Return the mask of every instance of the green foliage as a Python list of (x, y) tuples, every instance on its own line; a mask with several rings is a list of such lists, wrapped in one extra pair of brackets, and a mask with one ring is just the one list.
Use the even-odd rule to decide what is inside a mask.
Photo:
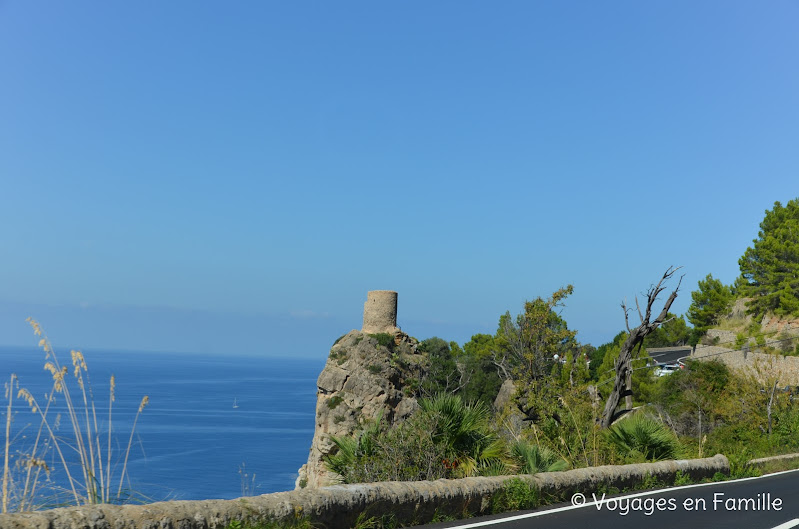
[(687, 325), (684, 316), (677, 317), (675, 314), (668, 313), (666, 322), (650, 333), (645, 339), (643, 344), (643, 348), (663, 347), (680, 346), (689, 343), (691, 338), (691, 330)]
[(685, 369), (659, 380), (653, 401), (654, 408), (664, 417), (681, 438), (691, 456), (711, 455), (716, 453), (737, 454), (746, 451), (748, 457), (760, 457), (799, 449), (799, 404), (792, 401), (788, 393), (778, 391), (774, 397), (772, 412), (772, 434), (768, 435), (768, 421), (766, 409), (774, 382), (760, 381), (753, 376), (733, 371), (719, 361), (689, 361)]
[(512, 478), (505, 482), (503, 488), (494, 495), (491, 500), (491, 509), (492, 513), (501, 513), (505, 512), (536, 508), (540, 503), (540, 494), (537, 488), (518, 478)]
[(437, 510), (436, 510), (430, 523), (439, 523), (453, 521), (458, 520), (454, 516), (448, 515), (441, 513)]
[(498, 459), (488, 463), (479, 469), (479, 476), (504, 476), (514, 474), (516, 473), (515, 469), (508, 463), (502, 460)]
[[(618, 357), (621, 346), (628, 337), (628, 333), (622, 331), (616, 335), (612, 341), (601, 345), (594, 350), (590, 356), (590, 363), (589, 372), (591, 380), (600, 382), (609, 376), (609, 371), (614, 370), (615, 359)], [(615, 351), (615, 355), (610, 363), (604, 360), (609, 350)]]
[(369, 336), (377, 340), (379, 346), (388, 348), (392, 350), (395, 344), (394, 338), (391, 334), (385, 333), (377, 333), (373, 334), (369, 334)]
[(345, 483), (431, 480), (476, 475), (501, 463), (505, 453), (504, 444), (488, 425), (489, 413), (486, 405), (465, 403), (457, 396), (443, 394), (431, 399), (420, 399), (420, 408), (408, 419), (389, 429), (374, 423), (354, 437), (331, 437), (337, 448), (337, 452), (327, 457), (326, 462), (328, 469), (338, 474)]
[[(653, 397), (653, 401), (658, 409), (671, 418), (671, 423), (679, 435), (689, 435), (699, 438), (719, 425), (719, 417), (723, 412), (723, 393), (727, 390), (732, 390), (735, 386), (731, 384), (732, 374), (726, 365), (718, 361), (689, 361), (685, 368), (661, 380)], [(700, 417), (703, 424), (700, 432)], [(737, 399), (730, 402), (741, 402)]]
[(748, 462), (752, 459), (752, 453), (746, 449), (739, 452), (727, 455), (730, 466), (730, 479), (736, 479), (750, 477), (754, 477), (760, 475), (757, 469)]
[(326, 455), (324, 460), (328, 469), (340, 476), (343, 482), (354, 482), (347, 479), (350, 474), (357, 466), (360, 461), (375, 455), (378, 451), (377, 438), (381, 430), (381, 421), (379, 420), (368, 425), (355, 437), (341, 437), (331, 436), (330, 438), (337, 448), (335, 452)]
[(501, 317), (496, 337), (496, 346), (502, 352), (500, 361), (513, 376), (514, 380), (524, 384), (543, 379), (551, 374), (554, 355), (563, 356), (576, 347), (575, 336), (577, 331), (570, 331), (566, 323), (555, 310), (563, 305), (564, 299), (573, 293), (573, 286), (569, 285), (552, 294), (549, 299), (537, 298), (533, 301), (525, 303), (524, 311), (514, 319), (507, 313)]
[(539, 298), (525, 303), (524, 312), (512, 318), (509, 312), (500, 318), (498, 330), (494, 340), (492, 355), (493, 362), (500, 367), (503, 377), (513, 379), (518, 389), (516, 404), (533, 424), (551, 421), (558, 423), (558, 399), (563, 388), (560, 382), (561, 378), (568, 381), (567, 387), (587, 377), (583, 360), (574, 357), (567, 373), (563, 375), (563, 367), (560, 360), (579, 351), (579, 345), (575, 339), (576, 331), (571, 331), (557, 311), (563, 304), (564, 299), (574, 291), (571, 285), (554, 292), (548, 299)]
[(486, 334), (476, 334), (471, 337), (470, 341), (464, 344), (462, 353), (456, 357), (463, 371), (466, 382), (459, 393), (465, 401), (480, 401), (490, 406), (494, 402), (502, 384), (497, 368), (492, 359), (492, 352), (496, 346), (494, 337)]
[(248, 521), (243, 523), (239, 520), (232, 520), (224, 529), (313, 529), (313, 525), (308, 518), (301, 516), (296, 516), (288, 521), (268, 520), (256, 521), (252, 522)]
[(646, 490), (662, 488), (666, 486), (666, 484), (651, 473), (647, 473), (643, 480), (639, 486), (635, 487), (637, 489)]
[(428, 397), (444, 392), (451, 392), (457, 390), (462, 377), (452, 353), (450, 344), (441, 338), (433, 337), (420, 342), (417, 351), (428, 356), (429, 367), (420, 384), (421, 395)]
[(732, 287), (725, 285), (720, 281), (713, 278), (712, 274), (708, 274), (705, 279), (698, 282), (698, 290), (691, 293), (692, 301), (687, 312), (688, 319), (698, 334), (703, 334), (709, 329), (718, 323), (720, 318), (726, 315), (734, 299)]
[(771, 311), (779, 315), (799, 315), (799, 246), (799, 199), (793, 199), (783, 207), (779, 202), (775, 202), (773, 209), (765, 211), (766, 215), (760, 226), (758, 237), (739, 260), (741, 274), (737, 285), (740, 295), (753, 298), (748, 305), (748, 311), (759, 316)]
[(774, 430), (779, 439), (779, 444), (787, 449), (795, 449), (799, 448), (799, 403), (793, 405), (789, 397), (786, 405), (781, 406), (775, 414), (775, 419), (776, 425)]
[(601, 494), (610, 495), (620, 494), (621, 490), (614, 486), (610, 486), (605, 483), (599, 483), (596, 487), (597, 495), (603, 495)]
[(748, 339), (747, 335), (741, 332), (737, 333), (736, 338), (734, 344), (735, 349), (742, 349), (745, 344), (747, 343)]
[(340, 404), (343, 402), (343, 398), (341, 396), (337, 395), (327, 400), (326, 404), (329, 409), (334, 409)]
[(693, 480), (690, 475), (680, 470), (679, 469), (676, 473), (673, 485), (676, 486), (681, 486), (693, 484)]
[(474, 334), (471, 338), (463, 347), (463, 354), (466, 356), (481, 359), (489, 359), (492, 357), (492, 353), (496, 346), (494, 336), (487, 334)]
[(489, 406), (493, 404), (499, 392), (502, 382), (496, 367), (490, 359), (485, 357), (481, 358), (470, 357), (466, 356), (463, 360), (464, 371), (466, 372), (467, 382), (459, 393), (466, 402), (470, 401), (481, 402)]
[(565, 362), (559, 366), (560, 370), (560, 385), (571, 387), (577, 385), (581, 385), (589, 380), (589, 368), (587, 355), (583, 351), (583, 347), (573, 351), (568, 351), (565, 356)]
[(497, 435), (492, 432), (489, 426), (490, 409), (482, 402), (472, 403), (465, 403), (458, 395), (440, 394), (433, 398), (420, 400), (419, 404), (422, 411), (438, 419), (436, 427), (433, 431), (433, 442), (444, 447), (446, 452), (452, 455), (457, 465), (458, 472), (466, 476), (475, 474), (483, 467), (504, 456), (504, 445)]
[(353, 529), (396, 529), (399, 525), (394, 513), (386, 513), (378, 517), (376, 516), (368, 516), (366, 512), (361, 512), (357, 518)]
[(563, 460), (558, 454), (547, 448), (531, 444), (524, 440), (520, 439), (515, 442), (511, 448), (511, 453), (518, 467), (519, 474), (535, 474), (541, 472), (553, 472), (566, 470), (569, 466), (567, 461)]
[(661, 422), (642, 413), (636, 413), (630, 417), (619, 421), (606, 430), (607, 438), (620, 452), (623, 457), (634, 460), (640, 455), (647, 461), (657, 461), (671, 459), (675, 459), (679, 452), (679, 442), (674, 434)]
[(337, 364), (339, 365), (343, 364), (346, 360), (348, 355), (348, 351), (343, 347), (338, 350), (331, 349), (329, 356), (330, 359), (336, 360)]

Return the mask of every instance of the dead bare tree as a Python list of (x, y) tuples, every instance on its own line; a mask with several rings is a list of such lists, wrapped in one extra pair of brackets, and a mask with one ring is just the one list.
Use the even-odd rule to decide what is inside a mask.
[(618, 358), (615, 365), (616, 374), (613, 388), (606, 402), (600, 424), (602, 428), (608, 427), (618, 415), (616, 411), (622, 396), (627, 397), (627, 408), (631, 409), (631, 379), (632, 371), (631, 367), (632, 353), (636, 346), (640, 348), (645, 337), (666, 321), (669, 309), (676, 298), (682, 279), (682, 275), (677, 286), (666, 301), (662, 310), (654, 320), (650, 321), (652, 314), (652, 308), (658, 297), (665, 289), (664, 282), (668, 281), (680, 267), (669, 267), (655, 286), (650, 287), (647, 293), (647, 301), (645, 313), (642, 312), (636, 295), (636, 306), (641, 322), (635, 329), (631, 329), (629, 323), (629, 310), (624, 301), (621, 305), (625, 316), (625, 323), (629, 336), (623, 344)]

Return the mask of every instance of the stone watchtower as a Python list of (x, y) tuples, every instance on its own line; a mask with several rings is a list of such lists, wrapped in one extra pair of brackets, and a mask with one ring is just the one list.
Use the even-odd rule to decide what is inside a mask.
[(396, 291), (382, 290), (368, 291), (367, 300), (364, 306), (363, 325), (362, 332), (373, 334), (378, 333), (384, 333), (395, 334), (401, 331), (396, 325), (397, 319), (397, 303), (398, 295)]

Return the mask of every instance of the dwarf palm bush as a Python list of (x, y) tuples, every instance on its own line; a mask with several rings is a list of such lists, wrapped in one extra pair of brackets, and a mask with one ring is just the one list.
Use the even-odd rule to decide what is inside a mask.
[(511, 452), (513, 459), (518, 466), (518, 473), (523, 474), (535, 474), (541, 472), (553, 472), (566, 470), (569, 466), (567, 462), (563, 459), (555, 452), (545, 447), (531, 444), (524, 440), (520, 439), (512, 445)]
[(351, 482), (347, 479), (354, 473), (359, 462), (367, 458), (374, 456), (378, 448), (377, 438), (381, 430), (381, 417), (369, 425), (356, 436), (352, 437), (342, 437), (330, 436), (337, 449), (336, 453), (325, 456), (325, 463), (329, 470), (337, 474), (343, 482)]
[(488, 408), (483, 404), (464, 403), (460, 397), (443, 394), (430, 399), (419, 400), (420, 408), (410, 418), (390, 428), (383, 427), (379, 422), (373, 423), (354, 436), (331, 438), (338, 451), (324, 458), (327, 468), (340, 476), (341, 481), (348, 483), (398, 480), (410, 481), (504, 473), (505, 445), (490, 428)]
[(464, 476), (471, 476), (505, 456), (505, 444), (491, 429), (489, 425), (490, 411), (484, 402), (465, 403), (460, 396), (442, 393), (430, 399), (423, 399), (419, 402), (422, 412), (435, 419), (435, 428), (433, 432), (434, 443), (441, 445), (451, 456), (453, 461), (457, 462), (458, 474)]
[(606, 434), (608, 441), (618, 449), (623, 456), (634, 459), (636, 455), (642, 456), (645, 460), (654, 461), (673, 459), (679, 455), (679, 442), (674, 433), (663, 423), (651, 417), (641, 413), (637, 413), (629, 417), (621, 420), (609, 428)]

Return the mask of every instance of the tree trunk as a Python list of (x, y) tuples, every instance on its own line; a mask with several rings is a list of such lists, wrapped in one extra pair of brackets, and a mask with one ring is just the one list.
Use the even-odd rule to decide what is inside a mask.
[[(600, 425), (603, 429), (609, 427), (617, 416), (616, 411), (622, 394), (627, 392), (630, 387), (628, 380), (628, 375), (631, 381), (631, 367), (632, 353), (635, 347), (641, 345), (645, 337), (660, 325), (665, 322), (670, 308), (677, 295), (682, 278), (675, 289), (666, 301), (663, 308), (657, 317), (651, 323), (652, 307), (658, 296), (664, 289), (663, 282), (669, 279), (678, 268), (669, 267), (657, 284), (649, 289), (647, 293), (647, 304), (645, 314), (641, 314), (640, 307), (638, 310), (641, 321), (640, 325), (634, 329), (630, 329), (626, 304), (622, 302), (622, 307), (624, 311), (626, 327), (630, 335), (621, 347), (619, 358), (616, 364), (616, 374), (613, 388), (606, 403)], [(628, 409), (632, 408), (632, 395), (629, 394)]]
[(625, 382), (625, 408), (627, 411), (631, 411), (633, 407), (632, 392), (632, 371), (631, 360), (627, 365), (626, 369)]

